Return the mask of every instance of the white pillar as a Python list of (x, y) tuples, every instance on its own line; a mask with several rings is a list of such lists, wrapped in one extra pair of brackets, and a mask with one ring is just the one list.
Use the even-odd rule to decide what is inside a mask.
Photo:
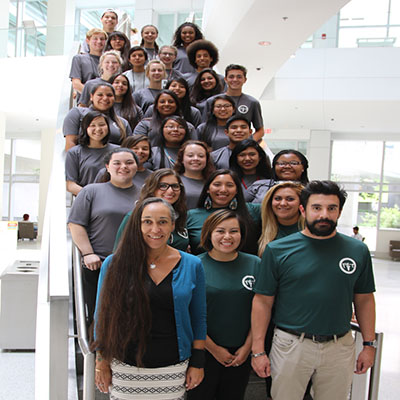
[(137, 0), (135, 4), (135, 17), (131, 27), (136, 27), (139, 31), (144, 25), (151, 24), (157, 25), (158, 16), (154, 9), (153, 0), (149, 1), (150, 0)]
[(330, 163), (331, 141), (331, 132), (324, 130), (311, 130), (310, 134), (309, 149), (308, 158), (309, 162), (309, 166), (308, 175), (310, 180), (325, 180), (330, 178)]
[(9, 32), (9, 0), (1, 0), (0, 3), (0, 58), (7, 57), (8, 36)]
[(55, 129), (44, 129), (41, 133), (41, 151), (40, 170), (39, 193), (39, 202), (38, 225), (38, 234), (41, 238), (42, 233), (45, 209), (49, 182), (51, 173), (53, 158), (54, 145), (55, 133), (56, 135)]
[(3, 193), (4, 173), (4, 150), (6, 126), (6, 114), (1, 112), (0, 113), (0, 210), (2, 213), (3, 209)]
[(59, 55), (68, 54), (71, 48), (73, 42), (74, 34), (75, 6), (75, 0), (48, 0), (47, 15), (47, 24), (46, 47), (46, 55)]

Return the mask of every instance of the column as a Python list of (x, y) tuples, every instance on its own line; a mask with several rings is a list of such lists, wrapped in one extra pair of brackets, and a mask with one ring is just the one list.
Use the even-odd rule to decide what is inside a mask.
[(2, 213), (3, 211), (3, 193), (4, 173), (4, 144), (5, 140), (6, 124), (6, 114), (1, 112), (0, 113), (0, 209)]
[(311, 180), (317, 179), (318, 180), (325, 180), (330, 178), (330, 163), (331, 141), (331, 132), (326, 130), (311, 130), (310, 134), (309, 149), (308, 158), (309, 162), (309, 166), (308, 175)]
[(8, 34), (9, 24), (9, 0), (3, 0), (1, 1), (0, 2), (0, 58), (7, 57)]

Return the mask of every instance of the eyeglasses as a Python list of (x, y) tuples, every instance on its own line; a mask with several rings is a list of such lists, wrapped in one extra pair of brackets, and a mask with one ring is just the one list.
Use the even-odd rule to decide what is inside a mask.
[(222, 109), (228, 109), (233, 107), (232, 104), (223, 104), (225, 105), (218, 104), (220, 105), (215, 105), (214, 108), (219, 110)]
[(280, 162), (276, 162), (276, 166), (277, 165), (281, 167), (285, 167), (290, 165), (291, 166), (297, 166), (301, 164), (301, 162), (297, 161), (291, 161), (289, 162), (284, 161)]
[(158, 185), (158, 189), (160, 189), (162, 191), (166, 191), (170, 188), (174, 191), (180, 191), (181, 189), (181, 185), (177, 183), (170, 184), (166, 183), (159, 183)]

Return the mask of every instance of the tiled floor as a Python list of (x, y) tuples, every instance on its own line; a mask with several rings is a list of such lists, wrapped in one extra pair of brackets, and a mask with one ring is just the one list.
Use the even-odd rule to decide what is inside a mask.
[[(384, 332), (384, 341), (379, 396), (379, 400), (395, 400), (400, 398), (400, 320), (399, 316), (400, 302), (400, 262), (396, 262), (385, 260), (373, 259), (377, 290), (376, 294), (377, 312), (377, 330)], [(34, 352), (8, 352), (0, 351), (0, 400), (29, 400), (34, 399)], [(35, 242), (26, 242), (19, 246), (18, 259), (31, 260), (39, 260), (39, 254), (38, 250), (39, 245)]]

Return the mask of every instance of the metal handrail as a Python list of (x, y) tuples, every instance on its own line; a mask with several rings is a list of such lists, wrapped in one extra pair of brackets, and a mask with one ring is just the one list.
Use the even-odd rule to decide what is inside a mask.
[(95, 382), (94, 378), (95, 364), (95, 355), (90, 349), (86, 323), (85, 303), (84, 302), (82, 277), (81, 256), (79, 250), (75, 245), (72, 245), (73, 272), (74, 280), (74, 293), (76, 317), (77, 335), (78, 343), (84, 359), (83, 372), (83, 400), (95, 400)]
[[(377, 331), (375, 333), (375, 338), (377, 342), (377, 345), (375, 353), (374, 365), (370, 368), (369, 375), (368, 395), (367, 400), (377, 400), (379, 392), (379, 384), (381, 368), (382, 352), (383, 343), (383, 339), (384, 333)], [(354, 323), (351, 323), (351, 329), (356, 332), (356, 341), (357, 339), (357, 335), (361, 338), (361, 330), (358, 324)], [(366, 385), (365, 386), (364, 393), (358, 394), (356, 398), (365, 399)], [(352, 389), (351, 399), (355, 398)], [(364, 376), (365, 382), (368, 376)]]

